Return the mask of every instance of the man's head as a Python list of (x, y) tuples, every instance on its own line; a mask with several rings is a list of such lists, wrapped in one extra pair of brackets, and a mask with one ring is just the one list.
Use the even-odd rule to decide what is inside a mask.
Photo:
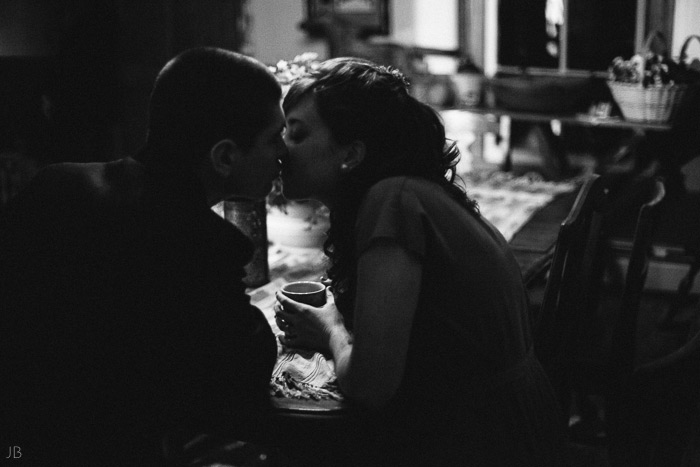
[(177, 177), (187, 177), (193, 174), (204, 184), (210, 202), (233, 196), (258, 198), (266, 195), (279, 170), (278, 161), (286, 149), (280, 135), (285, 124), (280, 105), (281, 89), (275, 77), (263, 64), (252, 58), (233, 52), (215, 48), (196, 48), (185, 51), (168, 62), (158, 75), (151, 95), (146, 162)]

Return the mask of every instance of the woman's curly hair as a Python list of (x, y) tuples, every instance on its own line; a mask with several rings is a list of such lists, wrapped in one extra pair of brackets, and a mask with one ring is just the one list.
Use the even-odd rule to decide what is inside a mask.
[(332, 261), (328, 273), (333, 285), (338, 306), (346, 317), (346, 323), (351, 326), (352, 301), (354, 296), (356, 263), (354, 226), (360, 205), (368, 189), (380, 180), (395, 176), (410, 176), (423, 178), (433, 181), (467, 209), (478, 213), (477, 203), (468, 198), (462, 187), (454, 183), (456, 175), (455, 168), (460, 156), (455, 144), (446, 140), (444, 126), (437, 112), (408, 93), (409, 81), (398, 70), (361, 59), (344, 57), (327, 60), (318, 68), (293, 82), (285, 98), (283, 106), (286, 114), (305, 97), (313, 95), (320, 116), (329, 128), (337, 143), (344, 144), (359, 140), (365, 144), (366, 152), (363, 161), (344, 177), (336, 193), (331, 214), (331, 227), (323, 249)]

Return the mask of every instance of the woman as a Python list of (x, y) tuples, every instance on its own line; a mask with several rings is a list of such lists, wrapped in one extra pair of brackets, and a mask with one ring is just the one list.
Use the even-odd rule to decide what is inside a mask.
[(293, 83), (284, 101), (287, 126), (285, 137), (289, 152), (282, 169), (285, 196), (291, 199), (318, 199), (331, 209), (331, 227), (325, 249), (332, 262), (329, 271), (333, 291), (323, 309), (302, 305), (278, 294), (277, 323), (286, 335), (280, 339), (287, 346), (312, 348), (332, 354), (340, 387), (350, 400), (367, 409), (362, 453), (371, 453), (373, 462), (394, 465), (562, 465), (563, 426), (549, 382), (533, 354), (527, 314), (527, 300), (519, 268), (502, 235), (479, 214), (477, 207), (453, 181), (458, 152), (446, 143), (444, 128), (435, 111), (408, 95), (408, 83), (400, 72), (362, 60), (343, 58), (325, 61), (319, 69)]

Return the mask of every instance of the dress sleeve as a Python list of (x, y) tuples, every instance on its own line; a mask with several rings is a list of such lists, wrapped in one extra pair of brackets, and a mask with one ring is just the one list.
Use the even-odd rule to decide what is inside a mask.
[(356, 244), (358, 255), (361, 254), (379, 240), (387, 240), (395, 243), (423, 259), (426, 248), (426, 232), (427, 218), (425, 210), (416, 191), (411, 188), (410, 180), (403, 178), (392, 178), (380, 181), (370, 189), (359, 211), (356, 227)]

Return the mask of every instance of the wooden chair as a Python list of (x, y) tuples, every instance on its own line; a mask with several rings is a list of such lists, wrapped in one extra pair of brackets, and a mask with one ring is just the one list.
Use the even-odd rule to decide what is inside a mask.
[(609, 459), (611, 467), (642, 466), (700, 466), (700, 332), (696, 332), (692, 338), (676, 351), (638, 367), (616, 386), (616, 391), (610, 394), (607, 413)]
[(683, 249), (685, 254), (691, 259), (689, 269), (678, 284), (677, 291), (668, 309), (662, 316), (658, 324), (661, 330), (671, 330), (679, 328), (679, 323), (674, 320), (681, 310), (693, 303), (692, 289), (697, 276), (700, 272), (700, 195), (696, 194), (692, 195), (686, 191), (675, 193), (672, 209), (668, 210), (668, 222), (672, 225), (682, 225), (683, 229), (677, 229), (679, 233), (678, 243)]
[[(548, 373), (566, 418), (563, 422), (567, 424), (573, 393), (604, 395), (608, 393), (610, 384), (617, 379), (618, 375), (631, 372), (634, 362), (636, 318), (647, 269), (656, 209), (664, 194), (663, 184), (660, 180), (646, 179), (625, 180), (617, 176), (604, 176), (592, 175), (585, 181), (568, 216), (561, 225), (538, 319), (535, 326), (535, 349), (540, 360)], [(603, 329), (605, 335), (613, 338), (591, 339), (601, 318), (600, 307), (605, 275), (609, 276), (614, 260), (608, 240), (610, 226), (624, 213), (637, 212), (629, 264), (624, 281), (620, 309), (609, 328)]]
[(564, 423), (568, 422), (568, 408), (571, 401), (566, 368), (568, 367), (568, 346), (575, 322), (584, 314), (584, 302), (585, 297), (582, 293), (597, 267), (596, 255), (591, 253), (596, 250), (601, 230), (603, 212), (607, 202), (607, 192), (599, 175), (592, 175), (583, 184), (568, 216), (561, 224), (539, 314), (534, 327), (536, 353), (548, 373), (564, 414), (567, 418)]
[(627, 374), (634, 370), (636, 341), (637, 318), (645, 282), (647, 277), (654, 230), (656, 224), (658, 208), (665, 195), (665, 189), (662, 181), (657, 178), (649, 188), (644, 187), (643, 193), (647, 194), (648, 200), (640, 207), (634, 234), (631, 253), (629, 259), (619, 313), (613, 331), (610, 354), (609, 365), (616, 373)]

